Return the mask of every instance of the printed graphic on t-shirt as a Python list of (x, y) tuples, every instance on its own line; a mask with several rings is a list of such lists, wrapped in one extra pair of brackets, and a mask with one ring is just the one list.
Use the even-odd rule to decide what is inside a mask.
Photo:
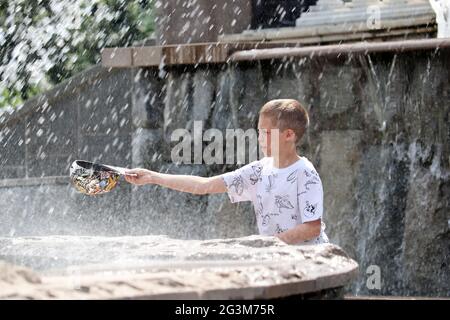
[(241, 175), (238, 175), (234, 177), (232, 183), (231, 182), (230, 188), (234, 188), (234, 192), (238, 195), (242, 195), (244, 188), (244, 184), (243, 179)]
[(295, 182), (297, 178), (297, 174), (298, 170), (296, 170), (294, 171), (288, 175), (287, 180), (287, 182), (293, 183)]
[(262, 166), (258, 164), (256, 165), (254, 165), (250, 168), (252, 168), (253, 172), (254, 173), (250, 174), (250, 181), (253, 186), (255, 184), (262, 180), (261, 177)]
[(289, 199), (289, 195), (279, 196), (281, 195), (276, 195), (275, 198), (275, 203), (278, 208), (280, 213), (282, 208), (289, 209), (294, 209), (294, 207), (290, 201)]
[[(290, 229), (301, 223), (321, 219), (323, 214), (323, 192), (322, 185), (319, 175), (310, 161), (303, 157), (289, 167), (280, 169), (273, 166), (273, 158), (266, 158), (253, 162), (234, 171), (227, 173), (222, 176), (227, 187), (229, 197), (232, 202), (253, 201), (259, 232), (263, 235), (273, 235)], [(323, 224), (320, 237), (311, 242), (327, 242)]]
[(276, 174), (273, 174), (268, 176), (268, 183), (265, 188), (266, 192), (270, 193), (273, 187), (274, 183), (274, 181), (277, 176)]
[(304, 210), (307, 217), (311, 217), (315, 215), (316, 214), (316, 210), (318, 206), (318, 203), (314, 204), (310, 204), (308, 200), (306, 200), (306, 205)]

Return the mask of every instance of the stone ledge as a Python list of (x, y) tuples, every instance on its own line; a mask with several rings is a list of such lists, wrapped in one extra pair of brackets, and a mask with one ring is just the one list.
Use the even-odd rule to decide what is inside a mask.
[(224, 63), (233, 52), (258, 48), (270, 48), (284, 46), (291, 47), (299, 45), (294, 42), (291, 43), (287, 42), (282, 45), (278, 43), (250, 42), (244, 43), (212, 42), (210, 43), (201, 43), (159, 46), (137, 47), (126, 47), (106, 48), (102, 50), (102, 65), (106, 67), (123, 68), (128, 67), (141, 67), (192, 64), (207, 64)]
[[(339, 44), (332, 44), (342, 42), (339, 34), (329, 34), (327, 39), (320, 35), (299, 39), (293, 39), (275, 40), (263, 39), (258, 42), (250, 39), (232, 43), (220, 42), (163, 46), (145, 47), (105, 48), (102, 52), (102, 63), (105, 67), (116, 68), (151, 67), (170, 65), (190, 65), (228, 63), (235, 61), (246, 61), (267, 59), (264, 55), (269, 55), (271, 59), (279, 59), (298, 56), (307, 57), (326, 55), (337, 55), (348, 53), (393, 52), (401, 52), (417, 50), (434, 50), (450, 47), (450, 39), (424, 39), (380, 41), (370, 42), (364, 40), (375, 39), (386, 37), (390, 34), (403, 37), (405, 30), (401, 29), (381, 32), (375, 36), (370, 30), (362, 33), (352, 33), (346, 36), (349, 43)], [(435, 31), (435, 27), (425, 24), (417, 29), (417, 33), (426, 33)], [(121, 51), (121, 55), (114, 55), (117, 50)], [(323, 42), (333, 43), (331, 44), (316, 45)], [(125, 58), (129, 56), (135, 57), (132, 59)]]
[(61, 99), (65, 96), (80, 90), (89, 85), (96, 80), (103, 77), (109, 73), (114, 72), (112, 69), (105, 68), (100, 65), (96, 65), (70, 78), (48, 90), (28, 100), (21, 106), (17, 108), (11, 113), (6, 112), (0, 113), (0, 129), (6, 125), (10, 125), (23, 118), (34, 111), (39, 106), (45, 103), (52, 104), (52, 101)]
[[(44, 259), (67, 259), (66, 263), (58, 268), (40, 274), (29, 271), (26, 275), (35, 281), (8, 281), (7, 277), (0, 278), (0, 298), (19, 299), (23, 298), (42, 299), (92, 299), (270, 299), (319, 292), (343, 287), (356, 277), (357, 263), (348, 257), (343, 250), (332, 244), (309, 246), (290, 246), (273, 237), (252, 236), (240, 238), (204, 240), (185, 240), (173, 239), (163, 236), (113, 237), (87, 237), (49, 236), (45, 237), (0, 238), (0, 256), (10, 261), (31, 267), (37, 264), (30, 259), (40, 258), (41, 267)], [(14, 270), (15, 266), (9, 266), (10, 270)]]
[[(344, 24), (324, 25), (315, 26), (310, 25), (299, 27), (291, 27), (255, 30), (248, 30), (238, 34), (230, 34), (219, 37), (220, 41), (238, 42), (253, 41), (286, 41), (290, 39), (302, 42), (309, 38), (315, 38), (324, 39), (331, 36), (338, 36), (338, 40), (345, 42), (350, 40), (349, 35), (370, 32), (375, 38), (379, 32), (403, 29), (403, 36), (407, 30), (414, 33), (414, 29), (420, 26), (427, 25), (432, 26), (432, 31), (436, 31), (436, 24), (431, 22), (434, 18), (430, 15), (425, 15), (422, 17), (418, 17), (414, 22), (409, 19), (382, 20), (378, 29), (369, 28), (365, 23), (357, 22), (352, 22)], [(384, 36), (390, 36), (388, 34)]]
[(50, 176), (46, 177), (34, 177), (28, 178), (8, 179), (4, 179), (0, 180), (0, 188), (17, 187), (28, 186), (51, 185), (66, 185), (70, 183), (70, 179), (69, 176)]
[(319, 46), (309, 46), (294, 48), (278, 48), (251, 50), (235, 52), (228, 60), (237, 62), (242, 61), (266, 60), (273, 59), (282, 59), (286, 57), (305, 57), (334, 56), (338, 57), (343, 54), (366, 54), (376, 52), (386, 52), (401, 53), (410, 51), (433, 50), (435, 51), (450, 48), (450, 39), (430, 39), (397, 41), (375, 42), (368, 43), (366, 42), (359, 42), (347, 44), (342, 44)]

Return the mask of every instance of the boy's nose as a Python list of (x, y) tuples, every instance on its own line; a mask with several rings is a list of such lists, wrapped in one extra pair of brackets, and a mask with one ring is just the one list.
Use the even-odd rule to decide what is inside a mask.
[(258, 143), (261, 145), (265, 144), (264, 143), (264, 138), (260, 136), (258, 136)]

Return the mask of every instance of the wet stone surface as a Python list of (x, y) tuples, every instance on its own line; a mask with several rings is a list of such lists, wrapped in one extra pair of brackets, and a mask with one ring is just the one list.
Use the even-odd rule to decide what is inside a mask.
[(342, 287), (348, 284), (356, 274), (357, 264), (339, 247), (329, 244), (310, 246), (289, 246), (273, 237), (250, 236), (241, 238), (202, 240), (188, 240), (172, 239), (166, 236), (102, 237), (47, 236), (42, 237), (0, 238), (0, 269), (4, 271), (0, 279), (0, 298), (107, 298), (146, 298), (219, 299), (242, 298), (249, 299), (282, 297), (316, 292)]

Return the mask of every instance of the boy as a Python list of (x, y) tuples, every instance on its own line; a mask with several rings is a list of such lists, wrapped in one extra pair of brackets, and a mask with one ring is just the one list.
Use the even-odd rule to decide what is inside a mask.
[(263, 106), (259, 113), (258, 130), (258, 141), (265, 157), (242, 167), (232, 172), (212, 177), (200, 177), (196, 176), (164, 174), (138, 168), (127, 171), (136, 175), (125, 177), (128, 182), (138, 185), (150, 183), (193, 194), (207, 194), (227, 192), (231, 202), (252, 201), (256, 213), (258, 229), (261, 235), (274, 236), (288, 244), (315, 244), (329, 242), (324, 230), (326, 226), (322, 223), (323, 203), (323, 191), (320, 177), (309, 160), (297, 154), (296, 148), (309, 124), (309, 118), (307, 112), (298, 101), (290, 99), (279, 99), (270, 101)]

